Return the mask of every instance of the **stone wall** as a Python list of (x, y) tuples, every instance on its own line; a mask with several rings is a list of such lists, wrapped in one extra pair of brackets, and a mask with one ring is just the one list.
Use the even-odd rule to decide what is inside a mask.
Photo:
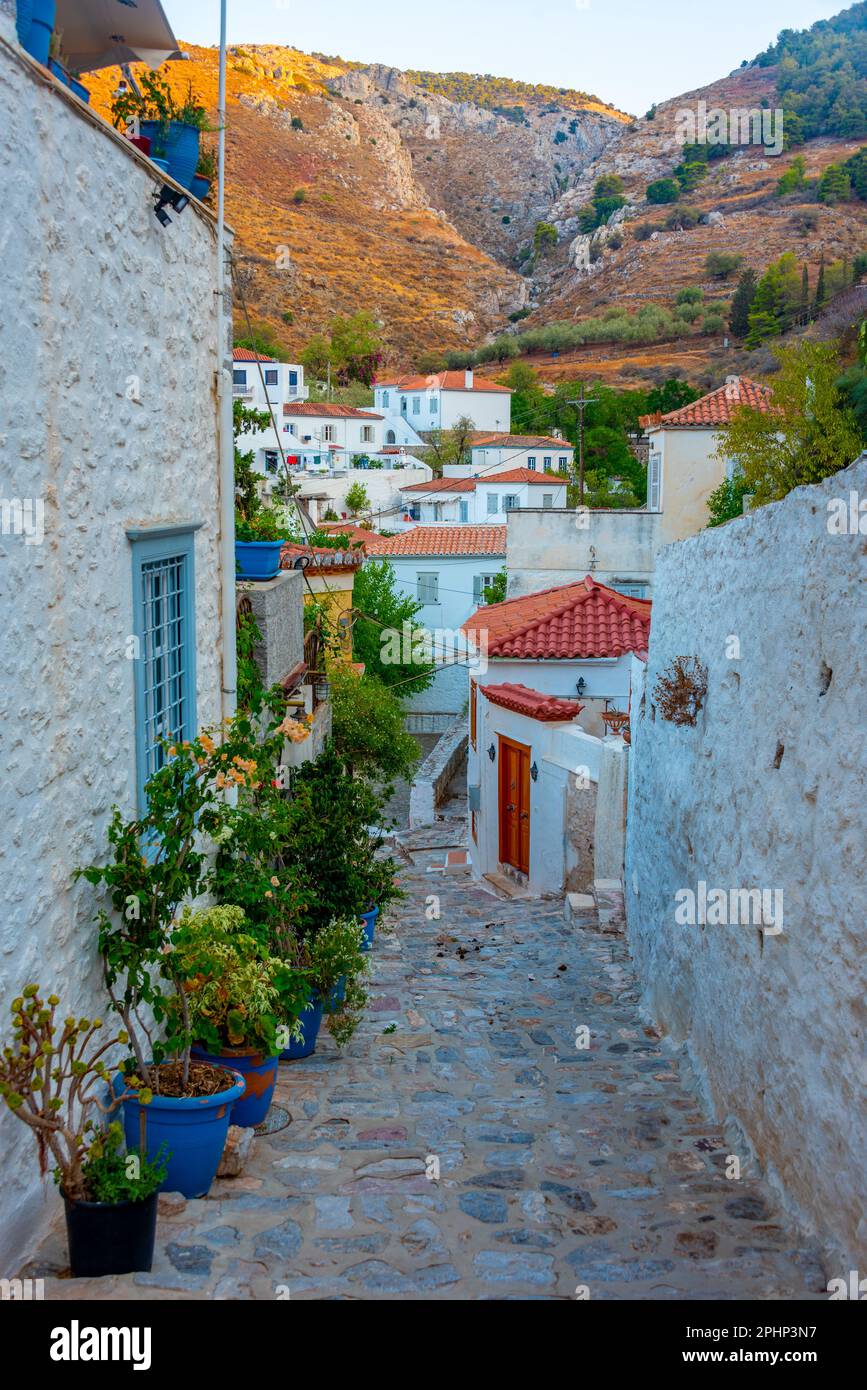
[(436, 809), (446, 795), (449, 784), (466, 757), (468, 744), (468, 719), (462, 714), (443, 734), (428, 756), (417, 769), (410, 790), (410, 829), (434, 824), (436, 819)]
[[(126, 532), (129, 527), (201, 523), (195, 539), (198, 722), (215, 724), (221, 718), (221, 660), (217, 371), (216, 244), (213, 222), (192, 204), (164, 230), (153, 215), (153, 196), (161, 181), (125, 141), (0, 44), (0, 183), (5, 191), (0, 242), (0, 498), (33, 500), (44, 505), (44, 539), (40, 545), (14, 534), (0, 534), (0, 615), (4, 649), (0, 669), (0, 823), (0, 872), (6, 900), (0, 922), (0, 1030), (5, 1041), (10, 1002), (28, 980), (58, 991), (70, 1013), (105, 1014), (91, 887), (71, 880), (74, 867), (102, 858), (112, 804), (131, 815), (136, 804), (131, 550)], [(32, 1135), (4, 1109), (0, 1117), (3, 1182), (0, 1197), (0, 1273), (10, 1273), (35, 1237), (48, 1205), (58, 1200), (51, 1178), (40, 1183)]]
[[(864, 949), (863, 857), (865, 840), (864, 729), (865, 629), (863, 593), (865, 534), (858, 534), (857, 500), (867, 498), (867, 454), (851, 468), (817, 486), (799, 489), (781, 502), (662, 550), (658, 560), (646, 688), (633, 693), (626, 885), (628, 929), (649, 1013), (688, 1052), (711, 1105), (747, 1171), (761, 1165), (793, 1214), (837, 1255), (841, 1275), (865, 1260)], [(708, 695), (694, 727), (664, 720), (655, 691), (657, 679), (678, 655), (696, 655), (707, 669)], [(744, 903), (727, 900), (727, 916), (740, 924), (714, 924), (721, 906), (701, 925), (680, 924), (703, 890), (765, 889), (770, 923), (745, 922)], [(828, 529), (837, 508), (848, 517), (855, 493), (854, 527), (839, 535)], [(774, 889), (782, 893), (782, 931), (780, 925)]]

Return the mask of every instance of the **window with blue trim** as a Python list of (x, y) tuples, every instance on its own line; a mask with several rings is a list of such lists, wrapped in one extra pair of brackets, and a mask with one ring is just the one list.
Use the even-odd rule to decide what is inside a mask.
[(140, 814), (146, 812), (145, 783), (165, 762), (164, 738), (179, 742), (193, 738), (196, 730), (194, 530), (133, 537), (133, 604), (134, 634), (138, 640), (135, 667), (136, 762)]

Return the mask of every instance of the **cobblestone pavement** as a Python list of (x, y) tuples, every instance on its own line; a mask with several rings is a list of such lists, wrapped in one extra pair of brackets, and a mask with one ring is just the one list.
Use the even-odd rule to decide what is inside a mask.
[[(277, 1101), (292, 1113), (290, 1126), (259, 1139), (242, 1178), (219, 1180), (205, 1201), (163, 1195), (153, 1272), (97, 1281), (46, 1280), (48, 1298), (196, 1298), (571, 1299), (768, 1299), (821, 1297), (827, 1280), (816, 1254), (793, 1234), (761, 1180), (725, 1178), (727, 1145), (686, 1090), (677, 1067), (642, 1021), (624, 939), (598, 933), (593, 913), (567, 926), (561, 901), (503, 901), (474, 884), (464, 869), (442, 873), (445, 850), (417, 850), (403, 877), (409, 894), (377, 936), (371, 1008), (355, 1040), (341, 1055), (326, 1035), (311, 1059), (282, 1065)], [(65, 1244), (58, 1230), (28, 1273), (51, 1274), (63, 1266)], [(448, 840), (442, 829), (415, 833), (416, 845)], [(591, 1029), (590, 1050), (575, 1048), (576, 1027)]]

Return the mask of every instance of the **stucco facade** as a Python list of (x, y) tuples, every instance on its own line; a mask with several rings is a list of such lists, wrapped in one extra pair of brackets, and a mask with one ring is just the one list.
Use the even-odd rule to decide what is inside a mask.
[[(218, 344), (215, 228), (207, 213), (193, 202), (164, 229), (155, 219), (153, 197), (161, 181), (158, 171), (96, 117), (6, 46), (0, 48), (0, 174), (5, 196), (0, 220), (2, 465), (0, 497), (33, 500), (44, 508), (44, 540), (30, 545), (22, 534), (0, 534), (0, 598), (5, 655), (0, 670), (0, 739), (4, 776), (0, 785), (0, 868), (6, 901), (0, 923), (0, 1012), (5, 1040), (10, 1002), (29, 980), (58, 993), (71, 1013), (106, 1014), (97, 949), (94, 889), (71, 883), (74, 868), (102, 858), (112, 805), (131, 815), (136, 807), (132, 558), (128, 530), (194, 525), (196, 720), (201, 727), (221, 719), (221, 646), (217, 370), (230, 362), (229, 342)], [(39, 1181), (33, 1137), (5, 1110), (0, 1116), (4, 1176), (0, 1196), (0, 1272), (9, 1273), (38, 1236), (42, 1219), (59, 1200), (50, 1178)]]
[[(864, 793), (863, 702), (867, 645), (863, 604), (864, 537), (855, 526), (840, 535), (830, 528), (829, 502), (848, 512), (850, 495), (867, 495), (867, 456), (822, 484), (797, 490), (782, 501), (662, 550), (657, 567), (646, 687), (633, 695), (626, 889), (629, 934), (648, 1012), (675, 1044), (686, 1047), (706, 1095), (746, 1173), (762, 1167), (790, 1210), (833, 1253), (833, 1274), (864, 1267), (867, 1251), (865, 1220), (864, 994), (865, 990), (863, 853), (867, 830)], [(707, 696), (694, 728), (664, 720), (655, 691), (658, 677), (682, 654), (695, 655), (707, 670)], [(769, 895), (765, 922), (723, 897), (723, 915), (697, 912), (702, 883), (710, 890), (761, 890)]]
[(508, 597), (515, 597), (571, 582), (589, 573), (600, 583), (613, 587), (632, 585), (637, 597), (651, 597), (655, 557), (660, 541), (661, 515), (643, 510), (597, 510), (582, 512), (570, 509), (547, 510), (536, 507), (509, 512), (507, 519), (507, 551)]
[(708, 502), (711, 492), (723, 482), (727, 474), (726, 462), (716, 457), (719, 441), (718, 433), (709, 429), (687, 428), (648, 430), (650, 459), (659, 456), (660, 493), (658, 508), (661, 513), (659, 528), (659, 543), (664, 544), (693, 535), (708, 525)]

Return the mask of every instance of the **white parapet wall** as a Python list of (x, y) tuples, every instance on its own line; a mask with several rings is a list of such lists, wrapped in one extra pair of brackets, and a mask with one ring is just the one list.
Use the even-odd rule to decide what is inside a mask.
[[(4, 39), (15, 31), (0, 26), (0, 179), (4, 192), (0, 269), (0, 420), (0, 622), (4, 635), (0, 671), (0, 870), (5, 898), (0, 924), (0, 1037), (9, 1038), (10, 1003), (30, 981), (60, 994), (65, 1012), (92, 1017), (107, 1013), (97, 946), (96, 895), (89, 883), (72, 881), (74, 868), (107, 858), (106, 829), (115, 803), (126, 817), (136, 814), (132, 529), (195, 525), (196, 722), (211, 726), (221, 720), (221, 559), (218, 508), (218, 415), (214, 383), (221, 356), (217, 327), (215, 227), (207, 212), (192, 203), (164, 229), (153, 213), (162, 178), (155, 167)], [(0, 1195), (0, 1275), (13, 1274), (60, 1201), (50, 1177), (40, 1179), (33, 1135), (3, 1107), (0, 1122), (3, 1180)], [(38, 504), (42, 535), (20, 535), (14, 503)]]
[[(863, 587), (867, 524), (867, 454), (843, 473), (725, 525), (664, 549), (658, 559), (646, 686), (633, 695), (626, 876), (628, 931), (648, 1012), (676, 1044), (682, 1044), (746, 1174), (762, 1167), (792, 1214), (824, 1243), (836, 1275), (867, 1266), (864, 1070), (865, 929), (864, 846), (867, 839), (864, 750), (865, 617)], [(707, 695), (694, 727), (665, 719), (656, 693), (658, 679), (683, 655), (697, 657), (707, 670)], [(765, 894), (765, 922), (755, 920), (756, 899), (751, 889)]]

